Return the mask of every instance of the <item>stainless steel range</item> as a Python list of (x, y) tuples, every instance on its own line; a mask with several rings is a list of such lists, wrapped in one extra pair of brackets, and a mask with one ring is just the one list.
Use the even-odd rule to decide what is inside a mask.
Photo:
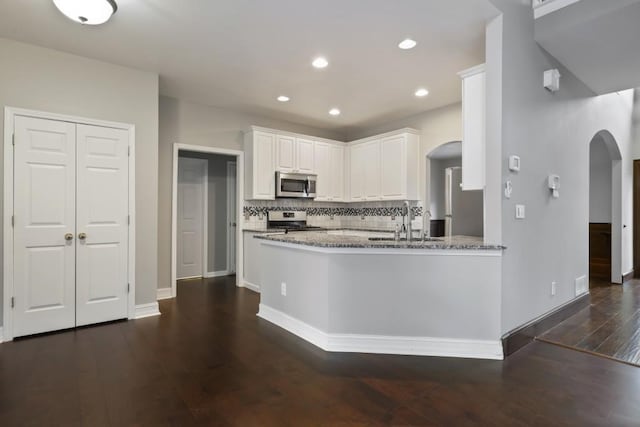
[(291, 231), (303, 231), (324, 230), (320, 227), (312, 226), (307, 225), (307, 216), (305, 211), (269, 211), (267, 217), (267, 228), (272, 229), (281, 229), (286, 232)]

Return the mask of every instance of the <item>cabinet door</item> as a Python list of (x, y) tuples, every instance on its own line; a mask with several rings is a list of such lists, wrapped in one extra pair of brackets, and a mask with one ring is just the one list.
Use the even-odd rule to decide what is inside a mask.
[(462, 169), (462, 186), (463, 190), (480, 190), (484, 188), (485, 137), (485, 72), (481, 71), (463, 78), (463, 101), (462, 105), (463, 113)]
[(296, 138), (296, 163), (295, 168), (296, 172), (305, 173), (314, 173), (314, 141), (306, 139)]
[(330, 163), (329, 152), (330, 145), (328, 144), (320, 142), (316, 142), (314, 146), (314, 163), (315, 173), (317, 174), (316, 195), (315, 201), (326, 201), (331, 200), (330, 193), (332, 185), (332, 173), (335, 166)]
[(277, 170), (284, 172), (294, 172), (296, 168), (296, 141), (295, 137), (279, 135), (277, 137)]
[(329, 145), (329, 164), (330, 172), (332, 176), (329, 193), (330, 199), (334, 201), (344, 201), (344, 192), (345, 182), (344, 178), (345, 162), (344, 158), (345, 156), (345, 149), (343, 146), (335, 145)]
[(383, 139), (381, 143), (381, 196), (383, 200), (397, 200), (406, 198), (406, 182), (407, 178), (406, 161), (406, 137), (403, 135)]
[(381, 162), (380, 141), (374, 141), (369, 143), (364, 144), (364, 175), (365, 179), (364, 186), (364, 192), (365, 200), (380, 200), (381, 196)]
[(259, 199), (273, 199), (275, 194), (275, 168), (276, 136), (272, 134), (260, 132), (256, 132), (254, 138), (254, 153), (253, 166), (254, 170), (253, 179), (253, 197)]
[(350, 197), (352, 201), (361, 201), (365, 200), (365, 178), (366, 152), (366, 144), (359, 144), (351, 147), (350, 152), (350, 183), (351, 193)]

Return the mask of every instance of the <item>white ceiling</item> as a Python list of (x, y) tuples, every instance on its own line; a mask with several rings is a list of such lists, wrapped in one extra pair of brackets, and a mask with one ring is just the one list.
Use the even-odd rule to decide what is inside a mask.
[(535, 25), (536, 41), (591, 89), (595, 94), (603, 94), (633, 88), (640, 87), (640, 0), (582, 0), (537, 19)]
[[(111, 21), (100, 27), (80, 26), (61, 15), (50, 0), (6, 0), (0, 7), (0, 36), (148, 71), (159, 73), (161, 94), (205, 104), (260, 114), (327, 129), (348, 132), (460, 101), (460, 83), (456, 72), (484, 61), (484, 23), (499, 12), (486, 0), (311, 0), (117, 0), (119, 9)], [(309, 64), (316, 55), (325, 55), (331, 63), (325, 70), (316, 70)], [(411, 51), (401, 51), (396, 44), (406, 37), (417, 39), (419, 45)], [(428, 88), (431, 95), (421, 100), (412, 95), (419, 86)], [(343, 111), (337, 119), (326, 113), (334, 105)], [(289, 104), (278, 103), (275, 99), (280, 93), (291, 97)]]

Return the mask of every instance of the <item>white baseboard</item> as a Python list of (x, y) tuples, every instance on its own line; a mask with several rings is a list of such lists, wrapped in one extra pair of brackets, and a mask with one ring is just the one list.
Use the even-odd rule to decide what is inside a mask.
[(260, 286), (249, 282), (247, 281), (243, 281), (242, 283), (242, 287), (244, 287), (248, 289), (257, 293), (260, 293)]
[(135, 308), (135, 314), (134, 319), (139, 319), (149, 317), (162, 315), (159, 310), (159, 306), (157, 302), (152, 303), (136, 305)]
[(168, 299), (172, 298), (172, 290), (169, 286), (169, 288), (161, 288), (157, 289), (157, 300), (161, 300)]
[(264, 305), (260, 303), (258, 316), (300, 337), (326, 351), (406, 355), (470, 358), (500, 360), (504, 359), (501, 340), (494, 341), (422, 337), (388, 336), (348, 334), (329, 334), (277, 310)]
[(0, 327), (0, 343), (4, 342), (3, 341), (3, 327)]
[(224, 276), (228, 276), (229, 274), (228, 270), (224, 270), (220, 271), (208, 272), (204, 274), (204, 278), (211, 278)]

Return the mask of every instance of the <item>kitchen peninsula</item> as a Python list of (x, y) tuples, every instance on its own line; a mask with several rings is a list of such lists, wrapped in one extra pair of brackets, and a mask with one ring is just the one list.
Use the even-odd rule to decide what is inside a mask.
[(396, 241), (392, 238), (370, 237), (365, 233), (338, 230), (256, 234), (254, 238), (260, 241), (260, 286), (261, 298), (258, 316), (279, 326), (328, 351), (358, 352), (502, 359), (503, 355), (500, 338), (501, 268), (503, 246), (484, 245), (481, 239), (462, 237), (425, 241)]

